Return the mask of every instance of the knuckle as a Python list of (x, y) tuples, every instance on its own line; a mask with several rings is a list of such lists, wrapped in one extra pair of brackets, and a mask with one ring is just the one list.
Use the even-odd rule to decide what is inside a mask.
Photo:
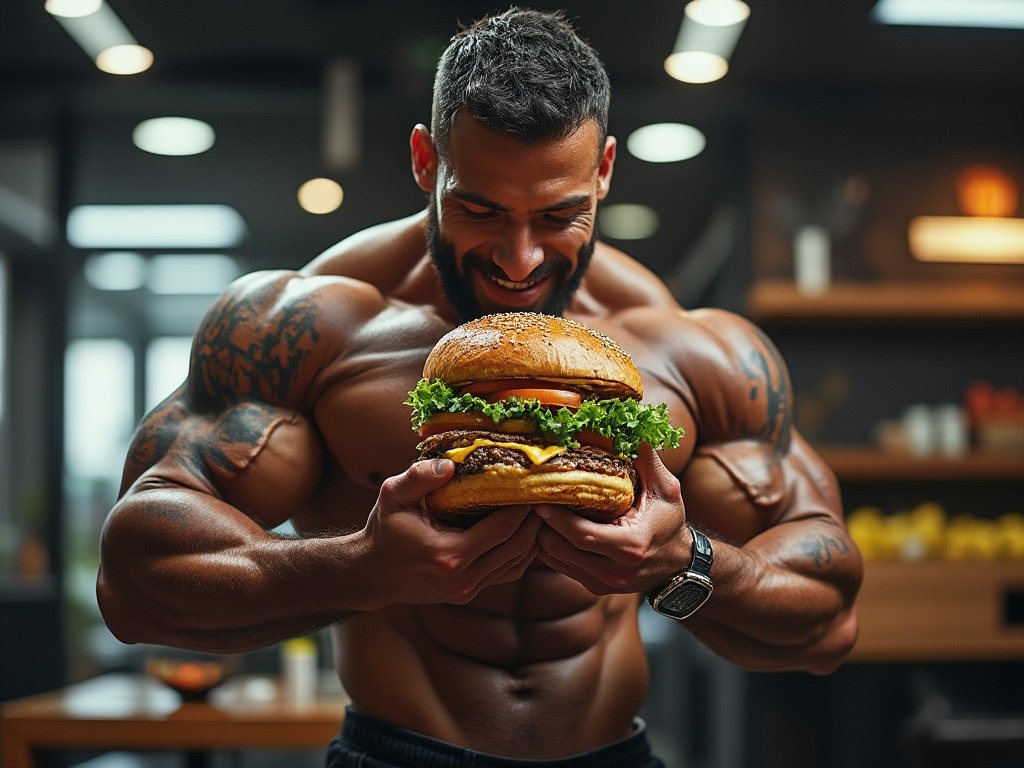
[(442, 551), (434, 552), (432, 559), (432, 568), (437, 575), (443, 578), (449, 578), (458, 572), (461, 566), (460, 560), (452, 554)]

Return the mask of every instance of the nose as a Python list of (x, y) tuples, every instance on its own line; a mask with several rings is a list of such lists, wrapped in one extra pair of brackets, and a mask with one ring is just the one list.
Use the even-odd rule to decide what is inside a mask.
[(544, 262), (544, 252), (542, 246), (536, 242), (528, 225), (510, 224), (501, 240), (493, 246), (491, 259), (505, 274), (510, 281), (525, 281), (534, 270)]

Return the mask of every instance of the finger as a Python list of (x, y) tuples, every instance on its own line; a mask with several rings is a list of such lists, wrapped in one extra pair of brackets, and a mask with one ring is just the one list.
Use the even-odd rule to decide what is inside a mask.
[(381, 496), (393, 504), (418, 506), (424, 496), (442, 486), (454, 476), (455, 468), (454, 462), (447, 459), (433, 459), (414, 462), (404, 473), (386, 479), (381, 489)]
[(487, 549), (478, 556), (472, 558), (463, 575), (465, 583), (474, 585), (473, 594), (486, 585), (512, 580), (509, 573), (517, 573), (521, 576), (535, 557), (540, 545), (537, 539), (537, 534), (543, 523), (536, 515), (528, 515), (510, 537)]
[(633, 461), (641, 487), (647, 494), (661, 500), (676, 502), (681, 501), (680, 483), (677, 477), (665, 466), (657, 452), (647, 444), (641, 444), (638, 457)]
[(617, 534), (625, 528), (621, 522), (604, 523), (590, 520), (564, 507), (548, 505), (539, 506), (534, 509), (544, 520), (547, 526), (552, 529), (573, 548), (607, 557), (616, 557), (616, 553), (622, 548), (624, 542), (622, 536)]
[(541, 551), (541, 547), (539, 542), (535, 540), (533, 548), (516, 562), (510, 563), (505, 570), (497, 574), (492, 578), (491, 583), (496, 584), (515, 582), (522, 578), (526, 571), (533, 563)]

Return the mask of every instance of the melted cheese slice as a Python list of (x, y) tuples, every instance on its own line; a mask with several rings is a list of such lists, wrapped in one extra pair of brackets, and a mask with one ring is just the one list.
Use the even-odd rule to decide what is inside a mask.
[(547, 446), (543, 447), (511, 442), (497, 442), (483, 438), (478, 438), (471, 445), (446, 451), (444, 457), (459, 463), (464, 462), (467, 456), (478, 448), (485, 446), (494, 446), (510, 448), (521, 451), (536, 465), (541, 465), (553, 457), (566, 451), (566, 448), (559, 446)]

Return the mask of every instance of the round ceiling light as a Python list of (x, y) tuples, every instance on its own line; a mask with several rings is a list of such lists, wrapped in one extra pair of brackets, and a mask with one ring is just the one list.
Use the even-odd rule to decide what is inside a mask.
[(140, 149), (155, 154), (171, 156), (183, 156), (200, 154), (211, 148), (216, 140), (214, 129), (207, 123), (196, 119), (183, 117), (159, 117), (141, 121), (134, 129), (132, 135), (133, 143)]
[(710, 83), (723, 78), (728, 71), (728, 62), (724, 57), (710, 52), (694, 50), (689, 50), (673, 53), (666, 58), (664, 65), (666, 72), (675, 79), (684, 82), (696, 84)]
[(67, 18), (78, 18), (90, 15), (99, 10), (103, 0), (45, 0), (44, 9), (52, 15)]
[(143, 46), (135, 44), (122, 44), (112, 46), (101, 51), (96, 56), (95, 63), (98, 69), (109, 74), (122, 75), (131, 75), (140, 73), (149, 69), (153, 63), (154, 57), (152, 51)]
[(700, 154), (706, 146), (705, 134), (692, 126), (680, 123), (656, 123), (638, 128), (629, 135), (626, 142), (627, 149), (634, 156), (644, 161), (658, 163), (677, 162), (689, 159)]
[(684, 13), (694, 21), (705, 26), (732, 26), (746, 21), (750, 14), (750, 7), (741, 0), (692, 0), (684, 7)]
[(297, 195), (300, 206), (309, 213), (318, 214), (326, 214), (337, 210), (343, 202), (344, 194), (342, 187), (335, 181), (325, 178), (313, 178), (300, 186)]

